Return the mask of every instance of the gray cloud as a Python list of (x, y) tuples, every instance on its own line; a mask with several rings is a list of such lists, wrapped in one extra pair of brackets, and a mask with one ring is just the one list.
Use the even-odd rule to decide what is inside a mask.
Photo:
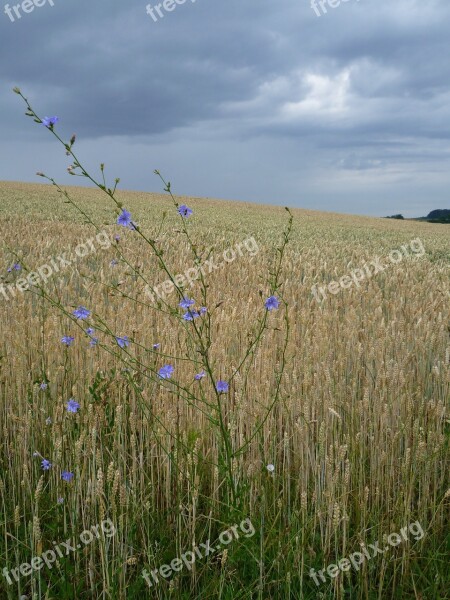
[(438, 206), (447, 206), (450, 125), (449, 48), (450, 6), (443, 0), (350, 0), (317, 18), (308, 0), (283, 0), (283, 4), (266, 0), (188, 0), (156, 22), (146, 13), (146, 1), (136, 0), (55, 0), (12, 22), (1, 10), (0, 41), (3, 57), (0, 69), (0, 117), (2, 133), (0, 179), (34, 180), (35, 170), (64, 169), (65, 164), (51, 148), (44, 129), (28, 123), (10, 87), (18, 84), (40, 113), (60, 115), (59, 129), (67, 138), (76, 130), (83, 150), (93, 164), (107, 159), (119, 171), (129, 189), (153, 189), (147, 172), (163, 165), (180, 193), (307, 206), (327, 210), (373, 214), (398, 212), (418, 216)]

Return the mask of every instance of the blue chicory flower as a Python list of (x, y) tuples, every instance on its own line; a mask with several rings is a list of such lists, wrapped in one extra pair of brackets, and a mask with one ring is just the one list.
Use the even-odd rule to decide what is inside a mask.
[(122, 213), (118, 216), (117, 220), (117, 224), (126, 227), (131, 228), (132, 226), (132, 220), (131, 213), (125, 209), (122, 209)]
[(76, 310), (74, 310), (72, 314), (78, 319), (80, 320), (84, 320), (86, 319), (90, 316), (91, 312), (87, 308), (83, 306), (79, 306)]
[(182, 318), (186, 321), (193, 321), (195, 317), (196, 318), (200, 316), (200, 314), (196, 311), (192, 311), (188, 310), (183, 316)]
[(191, 209), (187, 206), (183, 204), (184, 205), (179, 206), (178, 210), (179, 214), (185, 218), (186, 218), (190, 217), (193, 213), (193, 210)]
[(274, 309), (278, 309), (280, 302), (278, 298), (277, 297), (273, 295), (266, 299), (265, 304), (265, 308), (270, 311)]
[(59, 117), (55, 116), (51, 117), (44, 117), (42, 120), (42, 124), (47, 127), (52, 127), (59, 121)]
[(120, 337), (116, 337), (117, 344), (118, 344), (120, 348), (125, 348), (129, 346), (129, 340), (128, 336), (122, 336)]
[(72, 472), (67, 471), (63, 471), (61, 474), (61, 477), (64, 481), (69, 482), (73, 479), (74, 475)]
[(77, 413), (80, 407), (80, 404), (75, 400), (76, 399), (70, 398), (66, 405), (67, 409), (68, 412), (73, 413)]
[(187, 309), (189, 309), (189, 307), (195, 304), (195, 300), (191, 299), (190, 299), (187, 297), (183, 297), (183, 298), (179, 304), (180, 307)]
[(227, 382), (220, 380), (216, 382), (216, 388), (219, 393), (224, 393), (228, 391), (229, 387)]
[(174, 372), (174, 368), (172, 365), (168, 364), (168, 365), (163, 366), (158, 372), (159, 377), (163, 379), (169, 379), (173, 373)]

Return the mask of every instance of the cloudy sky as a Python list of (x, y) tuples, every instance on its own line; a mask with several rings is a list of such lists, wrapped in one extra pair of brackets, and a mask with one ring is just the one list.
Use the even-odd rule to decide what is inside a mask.
[(67, 158), (48, 132), (25, 117), (19, 97), (9, 90), (17, 84), (41, 116), (59, 115), (58, 129), (65, 139), (77, 133), (77, 152), (92, 167), (104, 161), (111, 178), (120, 176), (123, 189), (161, 191), (160, 183), (152, 172), (157, 167), (172, 183), (175, 193), (380, 216), (400, 212), (407, 216), (422, 216), (435, 208), (450, 208), (450, 2), (444, 0), (328, 0), (314, 10), (309, 0), (187, 0), (182, 4), (171, 3), (148, 15), (146, 0), (34, 0), (43, 6), (30, 10), (31, 0), (0, 6), (1, 85), (0, 104), (0, 180), (41, 181), (34, 173), (41, 170), (65, 183), (80, 183), (66, 174)]

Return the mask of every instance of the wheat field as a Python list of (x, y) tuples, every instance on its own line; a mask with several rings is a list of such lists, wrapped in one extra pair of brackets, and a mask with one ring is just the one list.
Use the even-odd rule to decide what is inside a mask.
[[(449, 597), (449, 430), (448, 409), (450, 374), (450, 255), (448, 226), (292, 209), (293, 223), (280, 271), (282, 307), (269, 311), (263, 306), (289, 214), (281, 207), (177, 196), (195, 212), (187, 224), (198, 249), (219, 256), (252, 237), (257, 244), (205, 276), (211, 337), (208, 353), (217, 379), (227, 381), (236, 370), (227, 392), (220, 395), (222, 424), (217, 425), (216, 393), (206, 378), (193, 378), (202, 367), (202, 351), (176, 316), (180, 299), (173, 293), (166, 295), (167, 309), (144, 290), (168, 280), (148, 245), (134, 231), (117, 225), (113, 204), (96, 189), (67, 187), (75, 203), (97, 224), (102, 236), (51, 186), (4, 182), (0, 183), (1, 267), (0, 427), (2, 432), (0, 458), (0, 599), (176, 599), (392, 599), (442, 600)], [(154, 239), (172, 273), (184, 273), (194, 262), (168, 195), (119, 191), (117, 195), (147, 237)], [(325, 286), (396, 250), (403, 259), (318, 302), (312, 286)], [(186, 561), (168, 577), (161, 573), (144, 576), (210, 540), (217, 549), (220, 534), (235, 525), (234, 539), (213, 552)], [(35, 288), (19, 291), (17, 279), (53, 261), (61, 267), (45, 281), (45, 295)], [(268, 318), (258, 346), (239, 367), (262, 316)], [(160, 382), (154, 374), (168, 362), (175, 368), (172, 380)], [(74, 318), (71, 313), (81, 305), (93, 312), (89, 323)], [(88, 542), (70, 544), (95, 525), (98, 535)], [(186, 293), (200, 302), (200, 282), (195, 280)], [(425, 252), (402, 252), (414, 240)], [(223, 425), (230, 447), (224, 449), (218, 426)], [(59, 553), (54, 549), (64, 541), (75, 548)], [(85, 256), (74, 255), (80, 243), (90, 248)], [(360, 553), (377, 542), (384, 551)], [(332, 567), (352, 554), (339, 572)], [(69, 335), (75, 339), (68, 346), (60, 340)], [(245, 520), (250, 529), (235, 528)], [(108, 520), (110, 530), (97, 529)], [(127, 336), (125, 348), (116, 343)]]

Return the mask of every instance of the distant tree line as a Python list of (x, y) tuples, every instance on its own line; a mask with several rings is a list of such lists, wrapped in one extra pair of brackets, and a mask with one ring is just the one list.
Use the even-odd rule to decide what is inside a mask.
[(450, 209), (437, 209), (432, 211), (428, 214), (426, 218), (428, 222), (439, 223), (450, 223)]
[(384, 218), (393, 219), (397, 219), (404, 220), (404, 218), (402, 214), (395, 214), (397, 215), (388, 216)]
[[(432, 223), (450, 223), (450, 209), (437, 209), (430, 212), (426, 217), (422, 217), (416, 220), (426, 221)], [(397, 214), (395, 215), (384, 217), (390, 219), (404, 220), (403, 214)]]

